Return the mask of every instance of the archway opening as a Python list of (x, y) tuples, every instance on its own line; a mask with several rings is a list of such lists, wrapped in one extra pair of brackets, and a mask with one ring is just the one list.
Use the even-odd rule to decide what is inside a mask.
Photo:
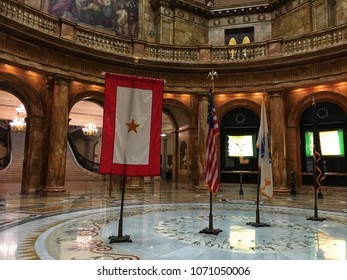
[(228, 112), (221, 121), (220, 136), (220, 155), (221, 177), (221, 183), (239, 183), (241, 179), (245, 183), (257, 183), (257, 161), (256, 140), (259, 127), (259, 117), (250, 109), (243, 107), (238, 107)]
[(302, 172), (302, 185), (313, 185), (313, 180), (312, 176), (313, 168), (313, 157), (312, 152), (313, 136), (312, 132), (313, 124), (313, 118), (317, 118), (323, 165), (326, 178), (323, 182), (323, 185), (334, 186), (347, 186), (346, 182), (347, 170), (347, 153), (346, 149), (347, 137), (347, 116), (341, 107), (333, 103), (325, 102), (318, 102), (316, 105), (316, 115), (313, 116), (312, 106), (309, 106), (303, 113), (300, 120), (300, 140), (301, 146), (300, 148)]
[(25, 109), (21, 101), (21, 100), (11, 93), (6, 91), (0, 90), (0, 164), (1, 178), (5, 180), (9, 180), (20, 183), (22, 179), (25, 141), (25, 126), (21, 129), (16, 130), (15, 128), (10, 128), (10, 123), (15, 121), (18, 116), (18, 108), (22, 107), (24, 111)]
[(167, 113), (163, 112), (162, 114), (162, 118), (161, 141), (161, 178), (164, 178), (169, 180), (172, 179), (173, 172), (174, 148), (174, 144), (175, 138), (172, 132), (173, 132), (173, 125), (171, 120)]
[(69, 131), (69, 144), (74, 155), (80, 165), (89, 171), (98, 172), (100, 161), (102, 137), (103, 117), (103, 108), (98, 104), (92, 101), (86, 100), (82, 100), (74, 104), (70, 112)]

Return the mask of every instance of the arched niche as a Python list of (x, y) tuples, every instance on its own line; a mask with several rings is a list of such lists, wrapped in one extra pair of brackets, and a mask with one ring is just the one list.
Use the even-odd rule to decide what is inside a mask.
[(326, 174), (326, 178), (323, 182), (323, 185), (334, 186), (347, 186), (346, 182), (347, 168), (347, 153), (346, 149), (347, 137), (347, 115), (339, 105), (329, 102), (316, 102), (316, 113), (314, 116), (312, 106), (307, 107), (302, 114), (300, 120), (300, 148), (301, 162), (302, 184), (305, 185), (313, 185), (312, 171), (313, 173), (312, 138), (313, 118), (317, 119), (324, 171)]
[(221, 178), (221, 183), (236, 183), (240, 182), (240, 173), (243, 172), (243, 182), (248, 183), (257, 183), (257, 158), (256, 141), (259, 128), (259, 117), (255, 112), (245, 107), (237, 107), (224, 114), (220, 124), (220, 156)]
[(186, 142), (182, 142), (180, 145), (180, 169), (187, 169), (187, 146)]

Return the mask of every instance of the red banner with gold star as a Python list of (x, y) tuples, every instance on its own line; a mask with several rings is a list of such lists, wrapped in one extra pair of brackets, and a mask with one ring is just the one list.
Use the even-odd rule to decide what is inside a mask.
[(160, 153), (162, 114), (162, 101), (164, 82), (163, 80), (134, 76), (106, 73), (105, 78), (105, 94), (103, 124), (101, 157), (100, 166), (100, 173), (105, 174), (111, 174), (129, 176), (155, 176), (160, 175)]

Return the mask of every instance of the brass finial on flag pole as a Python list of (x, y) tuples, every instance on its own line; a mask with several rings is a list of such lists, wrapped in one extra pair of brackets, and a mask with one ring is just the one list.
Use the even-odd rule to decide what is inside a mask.
[(139, 57), (134, 57), (133, 62), (134, 60), (134, 76), (136, 76), (137, 67), (137, 63), (138, 64), (140, 60)]
[(218, 77), (218, 73), (214, 70), (213, 70), (209, 72), (207, 78), (210, 78), (211, 79), (211, 83), (213, 83), (216, 76), (216, 79)]
[(218, 73), (214, 70), (213, 70), (209, 72), (207, 78), (211, 80), (210, 89), (210, 91), (214, 91), (214, 79), (217, 78), (218, 78)]

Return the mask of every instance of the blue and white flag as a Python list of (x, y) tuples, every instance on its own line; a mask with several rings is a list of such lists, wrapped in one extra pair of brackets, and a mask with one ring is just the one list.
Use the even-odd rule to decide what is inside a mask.
[(256, 146), (259, 150), (258, 163), (258, 167), (260, 171), (260, 183), (259, 188), (261, 194), (270, 199), (273, 197), (273, 185), (272, 166), (270, 144), (269, 133), (267, 119), (265, 104), (264, 100), (261, 107), (261, 111), (260, 126)]

